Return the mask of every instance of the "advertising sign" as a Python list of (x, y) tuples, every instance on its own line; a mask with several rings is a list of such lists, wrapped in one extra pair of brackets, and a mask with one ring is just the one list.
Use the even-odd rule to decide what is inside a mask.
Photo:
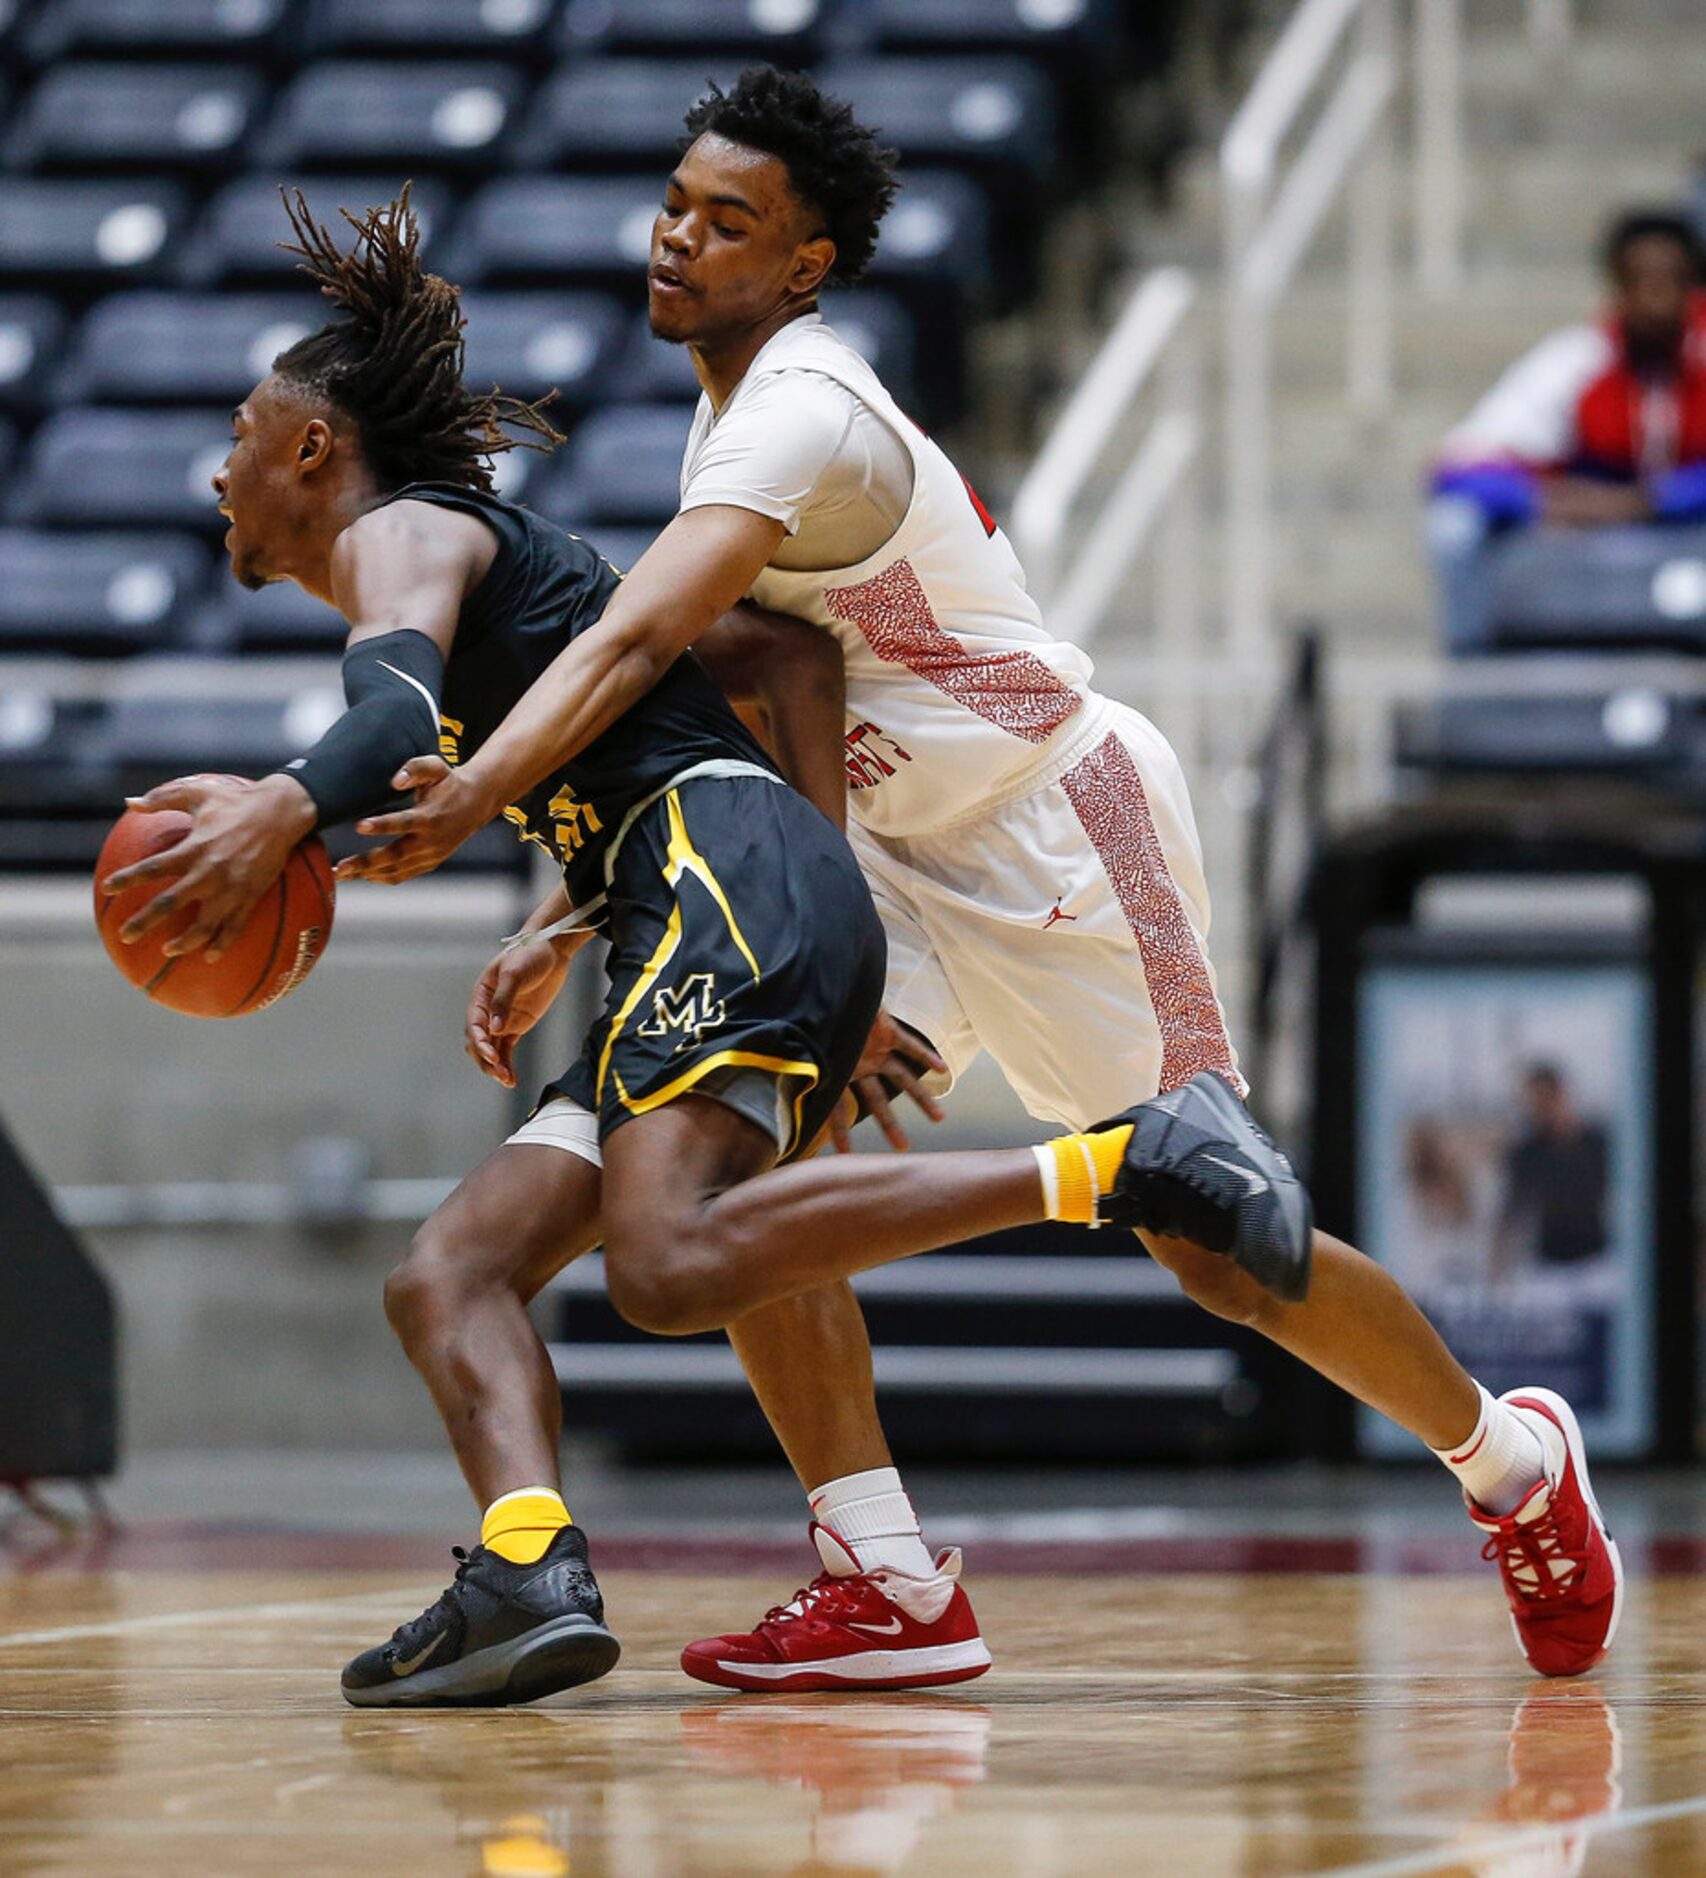
[[(1359, 1025), (1358, 1177), (1360, 1245), (1403, 1283), (1465, 1366), (1495, 1395), (1522, 1383), (1554, 1388), (1572, 1403), (1595, 1454), (1638, 1456), (1653, 1436), (1653, 1141), (1651, 1012), (1646, 975), (1633, 959), (1538, 962), (1469, 958), (1460, 950), (1452, 956), (1374, 959), (1363, 977)], [(1371, 1455), (1413, 1455), (1413, 1439), (1366, 1409), (1359, 1420), (1359, 1447)]]

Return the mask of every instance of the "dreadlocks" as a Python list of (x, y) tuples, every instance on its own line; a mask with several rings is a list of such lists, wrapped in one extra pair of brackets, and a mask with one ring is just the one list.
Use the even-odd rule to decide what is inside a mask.
[[(505, 397), (497, 389), (478, 397), (464, 386), (463, 320), (457, 287), (420, 267), (418, 226), (406, 183), (395, 202), (357, 216), (340, 211), (359, 239), (348, 253), (341, 252), (332, 232), (316, 223), (300, 190), (280, 192), (297, 241), (279, 245), (302, 258), (302, 268), (344, 317), (295, 343), (275, 359), (273, 371), (330, 402), (356, 424), (367, 464), (387, 490), (416, 481), (446, 481), (492, 492), (490, 456), (519, 447), (548, 451), (564, 439), (542, 415), (543, 400), (532, 404)], [(504, 425), (529, 433), (531, 438), (506, 435)]]

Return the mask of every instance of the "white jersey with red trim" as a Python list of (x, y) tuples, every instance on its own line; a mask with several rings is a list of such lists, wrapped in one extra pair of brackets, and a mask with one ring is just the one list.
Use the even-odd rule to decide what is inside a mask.
[(770, 566), (754, 584), (759, 603), (818, 624), (836, 634), (845, 657), (848, 716), (847, 745), (851, 812), (863, 825), (884, 836), (911, 836), (938, 829), (1014, 793), (1049, 766), (1089, 691), (1092, 665), (1083, 651), (1048, 636), (1013, 549), (944, 452), (905, 415), (860, 355), (818, 317), (791, 322), (767, 342), (719, 413), (702, 397), (685, 452), (682, 483), (687, 496), (697, 462), (743, 399), (770, 394), (777, 373), (813, 374), (842, 386), (886, 422), (911, 453), (912, 499), (893, 534), (872, 556), (849, 567), (803, 572)]

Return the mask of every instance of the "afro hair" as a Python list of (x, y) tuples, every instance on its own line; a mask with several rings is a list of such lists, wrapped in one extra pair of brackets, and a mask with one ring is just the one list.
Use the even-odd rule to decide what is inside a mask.
[(830, 285), (848, 285), (862, 276), (875, 250), (879, 227), (897, 192), (897, 153), (879, 145), (873, 132), (857, 122), (850, 107), (825, 96), (807, 76), (761, 65), (745, 70), (726, 94), (714, 82), (686, 115), (682, 150), (708, 132), (777, 158), (785, 165), (793, 191), (822, 221), (822, 231), (833, 241), (837, 255), (827, 279)]

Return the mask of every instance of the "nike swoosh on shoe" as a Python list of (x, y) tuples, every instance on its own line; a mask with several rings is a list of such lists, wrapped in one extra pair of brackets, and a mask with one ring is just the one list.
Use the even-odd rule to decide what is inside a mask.
[(1268, 1192), (1269, 1182), (1252, 1170), (1232, 1163), (1210, 1153), (1202, 1152), (1198, 1158), (1235, 1174), (1245, 1182), (1247, 1193), (1252, 1197)]
[(407, 1659), (397, 1658), (393, 1659), (390, 1666), (394, 1676), (403, 1677), (413, 1673), (429, 1660), (445, 1640), (450, 1632), (442, 1630), (412, 1658)]

